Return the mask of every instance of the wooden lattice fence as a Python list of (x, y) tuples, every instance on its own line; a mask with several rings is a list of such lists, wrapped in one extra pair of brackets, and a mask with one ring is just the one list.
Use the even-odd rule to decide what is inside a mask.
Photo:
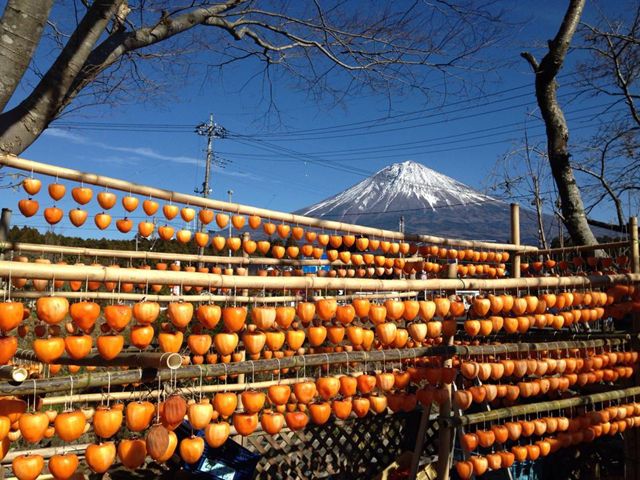
[[(365, 419), (354, 419), (346, 421), (335, 421), (322, 425), (311, 425), (302, 431), (294, 432), (290, 431), (282, 432), (276, 436), (257, 434), (249, 436), (245, 441), (245, 447), (260, 454), (262, 458), (257, 467), (257, 478), (281, 479), (286, 478), (309, 479), (368, 479), (372, 478), (397, 459), (402, 452), (415, 449), (415, 443), (420, 416), (420, 411), (383, 416), (370, 416)], [(425, 435), (424, 455), (431, 456), (437, 452), (437, 422), (431, 421)]]

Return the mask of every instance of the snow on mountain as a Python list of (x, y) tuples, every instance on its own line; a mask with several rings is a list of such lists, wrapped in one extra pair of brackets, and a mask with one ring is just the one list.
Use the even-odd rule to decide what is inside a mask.
[[(357, 184), (332, 197), (310, 206), (300, 209), (297, 213), (330, 220), (335, 220), (398, 231), (400, 217), (404, 216), (405, 232), (410, 233), (422, 233), (457, 238), (488, 240), (503, 242), (510, 241), (510, 204), (486, 195), (454, 179), (413, 161), (405, 161), (384, 168)], [(532, 211), (521, 209), (521, 241), (531, 244), (537, 244), (537, 229), (535, 215)], [(546, 218), (546, 228), (552, 228), (551, 218)]]
[(405, 207), (430, 209), (434, 211), (445, 205), (455, 206), (495, 200), (451, 178), (426, 167), (418, 162), (406, 161), (388, 166), (361, 182), (337, 195), (312, 206), (303, 209), (306, 215), (313, 216), (319, 214), (327, 216), (333, 213), (354, 215), (360, 212), (388, 212), (393, 209), (401, 209)]

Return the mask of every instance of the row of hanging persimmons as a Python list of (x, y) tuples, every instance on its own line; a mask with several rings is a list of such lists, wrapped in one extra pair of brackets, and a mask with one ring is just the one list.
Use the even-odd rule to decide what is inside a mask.
[[(180, 215), (181, 219), (188, 224), (198, 217), (200, 224), (207, 225), (214, 221), (221, 230), (231, 225), (237, 230), (243, 229), (247, 223), (252, 230), (261, 227), (268, 236), (276, 234), (283, 240), (290, 238), (297, 241), (304, 239), (309, 242), (301, 247), (293, 246), (272, 245), (268, 240), (255, 241), (220, 235), (211, 239), (206, 232), (193, 232), (186, 228), (177, 230), (169, 225), (158, 226), (158, 236), (166, 241), (175, 237), (181, 243), (189, 243), (193, 239), (198, 246), (205, 247), (211, 244), (218, 252), (227, 249), (238, 251), (242, 248), (248, 255), (257, 252), (265, 255), (269, 252), (276, 258), (296, 258), (301, 254), (306, 257), (320, 258), (324, 253), (323, 247), (327, 247), (327, 254), (330, 260), (340, 259), (343, 263), (364, 264), (374, 264), (374, 256), (358, 252), (373, 252), (377, 250), (392, 256), (419, 253), (426, 257), (484, 263), (499, 263), (509, 260), (509, 252), (480, 251), (448, 248), (435, 246), (375, 239), (349, 234), (343, 235), (320, 233), (284, 223), (262, 222), (261, 216), (233, 214), (203, 208), (198, 211), (188, 205), (181, 208), (177, 204), (169, 203), (162, 206), (162, 212), (167, 221), (172, 221)], [(117, 195), (106, 190), (98, 193), (97, 200), (103, 211), (95, 216), (94, 220), (97, 227), (103, 231), (112, 224), (112, 216), (106, 212), (117, 204)], [(88, 204), (93, 199), (93, 190), (85, 186), (73, 187), (71, 195), (80, 206)], [(33, 217), (38, 211), (40, 206), (37, 200), (30, 197), (19, 201), (18, 208), (25, 217)], [(64, 212), (59, 207), (53, 206), (44, 209), (44, 219), (52, 226), (63, 220)], [(88, 218), (88, 211), (77, 208), (68, 213), (71, 223), (77, 227), (83, 226)], [(35, 195), (41, 190), (42, 182), (34, 178), (28, 178), (23, 181), (24, 190), (30, 195)], [(49, 194), (55, 202), (66, 195), (66, 186), (56, 182), (48, 186)], [(139, 199), (131, 194), (122, 198), (122, 206), (128, 214), (134, 212), (139, 207)], [(161, 209), (159, 203), (150, 198), (142, 201), (142, 209), (147, 216), (152, 217)], [(155, 231), (156, 225), (148, 220), (138, 223), (138, 233), (147, 238)], [(116, 228), (123, 233), (131, 232), (134, 222), (126, 216), (116, 221)], [(355, 247), (354, 258), (349, 257), (351, 247)], [(312, 246), (315, 241), (319, 247)]]
[[(56, 435), (65, 442), (73, 442), (92, 429), (100, 441), (87, 447), (84, 457), (88, 465), (95, 473), (105, 473), (118, 458), (125, 467), (135, 469), (143, 465), (147, 456), (158, 462), (165, 462), (177, 451), (186, 463), (196, 463), (202, 455), (205, 443), (214, 448), (220, 447), (228, 438), (232, 425), (240, 435), (251, 435), (260, 424), (266, 434), (277, 435), (285, 426), (295, 431), (305, 428), (309, 421), (318, 424), (325, 424), (332, 415), (343, 420), (353, 416), (361, 418), (371, 413), (382, 414), (387, 412), (412, 411), (419, 403), (428, 408), (434, 402), (441, 404), (448, 400), (449, 392), (443, 385), (455, 381), (454, 368), (434, 367), (442, 358), (423, 358), (401, 370), (385, 370), (355, 375), (332, 375), (327, 372), (315, 379), (298, 379), (292, 384), (276, 383), (263, 390), (248, 389), (239, 394), (232, 392), (217, 392), (212, 399), (199, 397), (188, 401), (179, 393), (174, 393), (157, 405), (148, 400), (103, 406), (96, 409), (68, 409), (60, 414), (54, 410), (29, 411), (26, 401), (12, 397), (0, 398), (0, 440), (5, 455), (11, 442), (22, 438), (31, 445)], [(526, 420), (493, 426), (490, 430), (477, 430), (462, 437), (461, 444), (466, 451), (487, 448), (557, 432), (583, 432), (568, 443), (568, 436), (558, 433), (557, 443), (552, 436), (535, 443), (538, 448), (513, 446), (508, 454), (475, 455), (468, 463), (460, 462), (455, 466), (460, 474), (470, 471), (479, 476), (486, 471), (485, 464), (493, 469), (509, 467), (514, 461), (534, 460), (560, 447), (595, 438), (601, 434), (640, 425), (637, 419), (626, 420), (624, 426), (618, 420), (633, 419), (625, 405), (624, 413), (620, 408), (603, 410), (606, 421), (586, 423), (582, 417), (575, 419), (544, 417), (539, 420)], [(44, 466), (44, 458), (33, 455), (22, 455), (13, 461), (14, 472), (20, 480), (37, 478)], [(604, 352), (589, 358), (590, 351), (580, 352), (582, 364), (577, 370), (585, 370), (588, 361), (605, 363), (612, 367), (618, 362), (637, 360), (637, 352)], [(61, 454), (51, 458), (47, 467), (58, 478), (69, 478), (77, 469), (79, 461), (75, 454)], [(192, 430), (203, 430), (203, 436), (191, 435), (179, 441), (174, 431), (186, 419)], [(142, 436), (123, 439), (116, 445), (111, 439), (119, 433), (124, 423), (130, 432)], [(466, 362), (461, 370), (468, 379), (470, 362)], [(561, 359), (568, 365), (572, 364), (569, 357)], [(524, 375), (538, 375), (535, 369)], [(454, 395), (454, 402), (458, 403), (461, 397)]]
[[(131, 305), (113, 304), (104, 306), (92, 301), (69, 302), (65, 297), (52, 295), (38, 298), (35, 308), (38, 321), (33, 327), (33, 350), (42, 362), (52, 364), (66, 352), (71, 358), (81, 359), (92, 351), (94, 339), (92, 334), (101, 315), (105, 321), (99, 325), (100, 334), (95, 341), (99, 353), (106, 361), (117, 357), (125, 345), (124, 331), (128, 328), (130, 344), (141, 350), (147, 349), (156, 338), (161, 352), (182, 352), (186, 333), (187, 345), (195, 363), (223, 361), (228, 363), (241, 342), (250, 358), (285, 355), (279, 351), (286, 345), (290, 354), (301, 353), (306, 341), (312, 351), (342, 350), (346, 347), (358, 349), (412, 347), (423, 344), (439, 343), (442, 337), (455, 335), (458, 328), (456, 319), (467, 314), (463, 329), (469, 337), (486, 336), (502, 331), (512, 334), (525, 333), (531, 328), (564, 328), (579, 322), (593, 322), (604, 317), (608, 308), (617, 311), (633, 311), (640, 303), (635, 298), (638, 294), (632, 285), (618, 285), (605, 292), (596, 291), (551, 293), (518, 297), (509, 294), (477, 296), (472, 299), (469, 312), (459, 298), (437, 297), (432, 300), (405, 300), (389, 299), (379, 304), (362, 297), (341, 305), (333, 298), (320, 299), (315, 302), (298, 302), (296, 306), (253, 306), (250, 310), (243, 306), (221, 306), (211, 303), (204, 303), (195, 308), (191, 302), (170, 302), (167, 306), (167, 321), (160, 322), (158, 333), (154, 328), (160, 317), (160, 303), (145, 301)], [(31, 313), (20, 301), (0, 302), (0, 365), (9, 362), (17, 349), (18, 339), (30, 333), (31, 326), (25, 320)], [(17, 328), (17, 336), (8, 334)], [(368, 328), (366, 322), (370, 322), (374, 329)]]
[(487, 451), (456, 462), (455, 469), (460, 478), (464, 480), (503, 468), (509, 468), (516, 462), (536, 461), (563, 448), (592, 442), (603, 436), (614, 436), (631, 428), (640, 428), (640, 402), (612, 404), (605, 408), (589, 410), (573, 417), (547, 415), (532, 419), (515, 420), (504, 423), (494, 423), (490, 428), (462, 435), (460, 442), (464, 450), (469, 452), (481, 447)]

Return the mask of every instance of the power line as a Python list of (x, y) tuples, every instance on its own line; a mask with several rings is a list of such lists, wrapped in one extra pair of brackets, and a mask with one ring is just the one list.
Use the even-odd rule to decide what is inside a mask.
[[(375, 147), (358, 148), (338, 150), (329, 150), (317, 152), (318, 155), (323, 155), (323, 157), (338, 157), (342, 158), (355, 156), (358, 157), (366, 155), (367, 161), (373, 153), (391, 151), (395, 152), (412, 149), (420, 146), (431, 147), (463, 142), (513, 133), (521, 132), (522, 128), (506, 130), (487, 135), (487, 133), (497, 130), (504, 130), (505, 128), (522, 125), (522, 121), (516, 121), (492, 127), (467, 131), (456, 134), (429, 138), (429, 139), (391, 144), (385, 144)], [(596, 109), (605, 105), (601, 104), (574, 110), (567, 115)], [(573, 117), (567, 117), (567, 121), (577, 121), (592, 117), (592, 114)], [(544, 125), (530, 127), (534, 129), (544, 128)], [(445, 142), (432, 143), (437, 140), (449, 140)], [(241, 154), (247, 156), (259, 156), (255, 154)], [(453, 140), (461, 137), (466, 137), (462, 140)], [(484, 134), (473, 137), (474, 134)], [(610, 113), (614, 113), (620, 110), (616, 110)]]

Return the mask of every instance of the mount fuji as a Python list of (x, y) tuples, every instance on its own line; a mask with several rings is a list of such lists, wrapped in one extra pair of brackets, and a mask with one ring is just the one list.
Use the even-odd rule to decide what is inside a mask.
[[(464, 184), (414, 161), (407, 161), (387, 166), (359, 183), (332, 197), (310, 206), (300, 209), (296, 213), (329, 220), (341, 221), (398, 231), (400, 218), (404, 217), (405, 232), (436, 235), (445, 237), (508, 242), (510, 237), (510, 208), (508, 203), (484, 194)], [(537, 246), (538, 238), (536, 215), (532, 210), (521, 209), (521, 242)], [(557, 222), (550, 216), (545, 216), (544, 222), (548, 235), (552, 235), (551, 227), (555, 225), (554, 232), (557, 236)]]

